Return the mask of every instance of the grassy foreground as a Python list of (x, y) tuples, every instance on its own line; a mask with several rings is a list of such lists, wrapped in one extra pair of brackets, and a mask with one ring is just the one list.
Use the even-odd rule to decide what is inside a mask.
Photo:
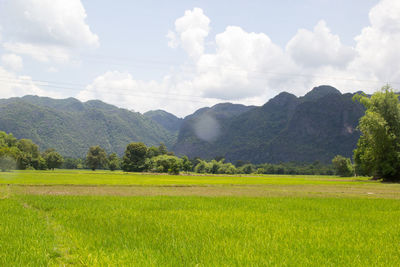
[[(44, 172), (27, 172), (0, 174), (0, 245), (0, 266), (59, 266), (72, 265), (83, 266), (239, 266), (400, 266), (400, 188), (398, 184), (384, 184), (360, 180), (331, 177), (284, 176), (234, 177), (146, 175), (103, 172), (98, 173), (70, 171)], [(125, 177), (125, 183), (118, 184)]]

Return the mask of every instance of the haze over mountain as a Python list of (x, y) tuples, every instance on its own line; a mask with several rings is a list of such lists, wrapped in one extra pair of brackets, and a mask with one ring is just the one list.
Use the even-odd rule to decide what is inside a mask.
[(148, 145), (157, 145), (162, 141), (178, 155), (186, 155), (191, 158), (198, 157), (209, 159), (216, 157), (223, 157), (232, 162), (239, 160), (250, 161), (255, 163), (270, 162), (276, 163), (289, 161), (304, 162), (312, 162), (316, 160), (327, 163), (337, 154), (350, 157), (360, 134), (356, 129), (359, 119), (364, 113), (363, 107), (352, 100), (353, 94), (342, 94), (336, 89), (330, 86), (318, 86), (301, 98), (284, 91), (260, 107), (225, 103), (199, 109), (194, 113), (182, 119), (162, 110), (151, 111), (142, 114), (113, 106), (97, 100), (88, 101), (83, 103), (73, 98), (59, 100), (45, 97), (30, 96), (0, 100), (0, 130), (13, 133), (17, 138), (29, 138), (39, 145), (42, 150), (52, 147), (61, 152), (64, 156), (83, 157), (91, 145), (100, 145), (110, 152), (116, 152), (121, 155), (129, 142), (140, 141)]

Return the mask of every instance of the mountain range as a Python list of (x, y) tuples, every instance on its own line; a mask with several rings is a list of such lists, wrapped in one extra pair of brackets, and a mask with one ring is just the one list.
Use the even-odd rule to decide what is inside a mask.
[(162, 142), (178, 155), (186, 155), (191, 158), (198, 157), (208, 159), (222, 157), (231, 162), (239, 160), (260, 163), (268, 162), (275, 163), (291, 161), (300, 162), (329, 162), (337, 154), (350, 157), (360, 135), (356, 128), (359, 120), (364, 113), (362, 105), (352, 100), (353, 94), (343, 94), (338, 90), (330, 86), (320, 86), (314, 88), (304, 96), (298, 97), (284, 91), (261, 106), (249, 106), (227, 103), (218, 104), (212, 107), (202, 108), (182, 119), (162, 110), (150, 111), (143, 114), (116, 107), (97, 100), (82, 103), (75, 98), (61, 99), (33, 96), (25, 96), (20, 98), (0, 99), (0, 130), (13, 134), (18, 138), (29, 138), (39, 145), (42, 150), (52, 147), (65, 156), (72, 157), (83, 157), (91, 145), (100, 145), (110, 152), (116, 152), (121, 155), (129, 142), (140, 141), (148, 145), (157, 145)]

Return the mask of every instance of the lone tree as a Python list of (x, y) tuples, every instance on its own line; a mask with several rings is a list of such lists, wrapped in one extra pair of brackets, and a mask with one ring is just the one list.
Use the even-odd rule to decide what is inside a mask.
[(107, 155), (104, 149), (99, 146), (93, 146), (91, 147), (90, 147), (86, 157), (87, 166), (94, 171), (97, 169), (104, 167), (107, 163)]
[(332, 163), (337, 175), (344, 177), (349, 177), (354, 175), (354, 169), (349, 158), (346, 158), (342, 156), (338, 155), (332, 160)]
[(128, 145), (125, 151), (125, 152), (121, 166), (123, 171), (130, 172), (139, 172), (144, 170), (145, 168), (145, 161), (147, 154), (148, 149), (147, 148), (145, 144), (140, 142), (135, 142), (128, 144)]
[(44, 158), (48, 169), (55, 170), (53, 169), (58, 168), (63, 164), (64, 160), (62, 156), (54, 150), (49, 150), (44, 153)]
[(385, 181), (400, 181), (400, 105), (398, 97), (389, 85), (383, 87), (380, 91), (373, 94), (370, 98), (364, 94), (355, 95), (354, 99), (359, 101), (366, 107), (366, 114), (361, 118), (358, 126), (362, 134), (358, 142), (357, 147), (354, 151), (354, 160), (356, 165), (356, 169), (359, 174), (372, 176), (383, 179)]

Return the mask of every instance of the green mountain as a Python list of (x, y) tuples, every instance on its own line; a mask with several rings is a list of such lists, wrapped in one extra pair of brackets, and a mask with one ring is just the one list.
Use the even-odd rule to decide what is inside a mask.
[(183, 119), (179, 118), (172, 114), (162, 110), (156, 110), (152, 111), (149, 111), (143, 114), (146, 117), (151, 119), (159, 124), (167, 130), (173, 134), (177, 135), (181, 126)]
[(54, 148), (64, 156), (73, 157), (81, 157), (85, 155), (89, 147), (93, 145), (100, 145), (109, 152), (115, 152), (121, 155), (130, 141), (141, 141), (148, 145), (158, 145), (163, 141), (168, 147), (172, 146), (176, 139), (176, 135), (167, 130), (156, 122), (141, 114), (116, 107), (97, 100), (83, 103), (73, 98), (63, 99), (53, 99), (45, 97), (26, 96), (21, 98), (0, 99), (0, 130), (11, 133), (16, 137), (32, 139), (41, 149)]
[(11, 133), (18, 138), (30, 138), (42, 149), (54, 148), (64, 156), (81, 157), (85, 155), (91, 145), (100, 145), (110, 152), (116, 152), (121, 155), (129, 142), (141, 141), (148, 145), (156, 145), (163, 142), (178, 155), (186, 155), (191, 158), (198, 157), (208, 159), (222, 157), (231, 162), (239, 160), (261, 163), (268, 162), (275, 163), (292, 161), (301, 162), (330, 162), (333, 157), (338, 154), (350, 157), (360, 135), (356, 129), (359, 119), (364, 113), (363, 107), (352, 100), (352, 94), (342, 94), (336, 89), (330, 86), (321, 86), (313, 89), (302, 98), (285, 92), (281, 93), (262, 106), (257, 107), (226, 103), (218, 104), (212, 107), (203, 108), (182, 119), (162, 110), (150, 111), (142, 114), (118, 108), (97, 100), (89, 101), (83, 103), (73, 98), (59, 100), (45, 97), (27, 96), (20, 98), (0, 99), (0, 130)]
[[(364, 113), (363, 107), (358, 103), (352, 101), (352, 94), (342, 94), (336, 89), (330, 86), (321, 86), (315, 88), (303, 97), (299, 98), (284, 91), (261, 107), (238, 107), (232, 104), (223, 104), (230, 109), (238, 108), (239, 112), (229, 111), (220, 115), (218, 105), (208, 109), (204, 112), (197, 112), (184, 119), (174, 150), (177, 154), (205, 158), (223, 157), (232, 162), (239, 160), (250, 161), (254, 163), (270, 162), (275, 163), (292, 161), (301, 162), (312, 162), (318, 160), (322, 162), (329, 162), (335, 155), (339, 154), (350, 157), (359, 137), (359, 133), (356, 129), (359, 119)], [(205, 123), (208, 127), (201, 125), (204, 121), (209, 123)], [(213, 138), (207, 138), (209, 134)]]

